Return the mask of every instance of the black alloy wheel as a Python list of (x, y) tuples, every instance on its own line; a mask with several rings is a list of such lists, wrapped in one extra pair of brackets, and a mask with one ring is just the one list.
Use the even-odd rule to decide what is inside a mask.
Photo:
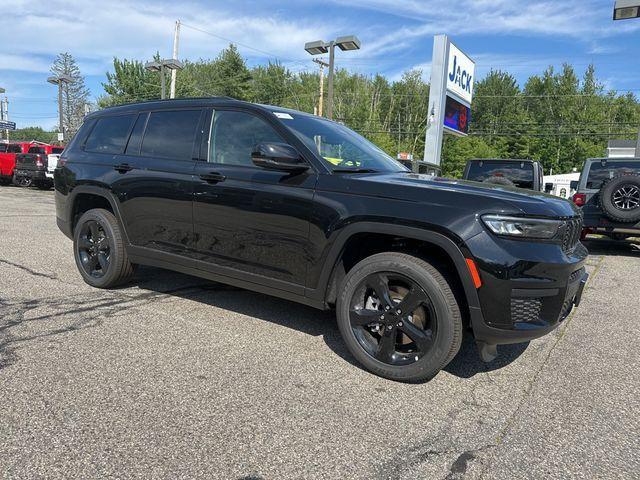
[(616, 208), (623, 211), (633, 210), (640, 207), (640, 189), (637, 185), (631, 184), (627, 184), (621, 186), (613, 192), (611, 201)]
[(415, 363), (425, 356), (432, 348), (435, 335), (437, 335), (437, 317), (429, 296), (416, 282), (405, 276), (391, 272), (379, 272), (368, 275), (360, 283), (350, 305), (350, 321), (355, 337), (364, 350), (375, 359), (388, 365), (399, 366)]
[(87, 274), (92, 277), (97, 278), (103, 277), (108, 271), (111, 260), (111, 246), (110, 241), (104, 228), (98, 221), (91, 219), (83, 223), (80, 228), (80, 232), (76, 248), (82, 267)]
[(350, 268), (340, 285), (336, 306), (336, 314), (339, 329), (349, 351), (357, 361), (374, 374), (397, 381), (414, 382), (429, 380), (453, 359), (460, 347), (462, 336), (462, 317), (456, 296), (451, 287), (450, 272), (440, 270), (421, 258), (403, 252), (385, 252), (369, 256)]

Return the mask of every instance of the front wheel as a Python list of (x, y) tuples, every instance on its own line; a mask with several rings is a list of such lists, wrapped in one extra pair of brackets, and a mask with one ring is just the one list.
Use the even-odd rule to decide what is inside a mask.
[(462, 324), (460, 310), (451, 287), (440, 271), (421, 259), (406, 254), (391, 252), (374, 255), (365, 259), (352, 268), (345, 277), (337, 304), (337, 318), (340, 331), (349, 350), (358, 361), (371, 372), (389, 379), (410, 382), (429, 380), (452, 360), (460, 348), (462, 336)]
[(134, 266), (129, 262), (121, 230), (117, 221), (112, 213), (103, 209), (94, 209), (88, 211), (81, 216), (74, 229), (74, 255), (77, 267), (85, 282), (92, 286), (99, 288), (110, 288), (126, 282), (134, 273)]

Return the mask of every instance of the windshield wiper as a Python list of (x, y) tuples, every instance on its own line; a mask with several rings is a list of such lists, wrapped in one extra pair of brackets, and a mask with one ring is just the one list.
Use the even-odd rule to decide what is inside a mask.
[(331, 171), (338, 173), (376, 173), (379, 171), (378, 170), (367, 168), (336, 168)]

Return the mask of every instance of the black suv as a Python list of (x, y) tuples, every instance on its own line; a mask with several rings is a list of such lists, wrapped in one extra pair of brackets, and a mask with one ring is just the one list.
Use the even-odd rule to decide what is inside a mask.
[(463, 175), (463, 179), (492, 184), (515, 187), (538, 191), (543, 191), (543, 169), (540, 163), (534, 160), (518, 159), (472, 159), (467, 161)]
[(73, 242), (75, 259), (84, 281), (96, 287), (109, 288), (128, 280), (137, 264), (158, 266), (288, 299), (322, 309), (335, 308), (340, 330), (352, 355), (374, 373), (396, 380), (415, 381), (431, 378), (458, 353), (464, 325), (472, 329), (484, 360), (495, 358), (497, 344), (523, 342), (551, 332), (579, 300), (587, 276), (583, 267), (587, 252), (578, 240), (582, 221), (571, 202), (528, 191), (414, 174), (370, 142), (342, 125), (307, 113), (219, 98), (162, 101), (119, 106), (91, 114), (64, 153), (55, 172), (57, 223)]
[(604, 234), (614, 239), (622, 239), (632, 236), (640, 236), (640, 158), (602, 158), (586, 160), (578, 184), (576, 193), (573, 197), (574, 204), (582, 208), (584, 221), (584, 233), (595, 233)]

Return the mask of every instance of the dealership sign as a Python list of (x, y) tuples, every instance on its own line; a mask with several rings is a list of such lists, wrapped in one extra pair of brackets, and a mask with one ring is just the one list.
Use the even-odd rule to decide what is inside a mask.
[(452, 43), (449, 43), (447, 82), (447, 90), (457, 96), (466, 103), (470, 104), (473, 96), (473, 84), (475, 77), (475, 63)]
[(16, 123), (14, 122), (2, 120), (0, 120), (0, 129), (5, 130), (15, 130), (16, 128)]
[(428, 109), (427, 128), (425, 139), (424, 161), (439, 167), (441, 160), (442, 146), (444, 133), (460, 136), (468, 136), (475, 77), (475, 62), (448, 39), (447, 35), (436, 35), (434, 39)]

